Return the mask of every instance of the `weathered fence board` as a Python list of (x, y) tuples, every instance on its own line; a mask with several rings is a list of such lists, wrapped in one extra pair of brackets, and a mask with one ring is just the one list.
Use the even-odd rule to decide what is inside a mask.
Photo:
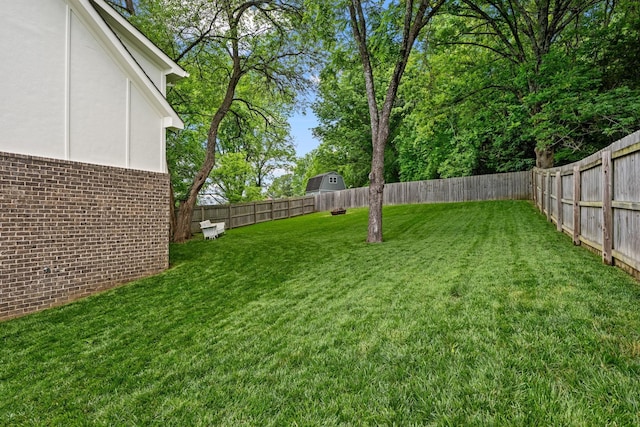
[(573, 205), (574, 198), (573, 173), (569, 174), (563, 174), (561, 177), (561, 184), (562, 222), (561, 220), (562, 228), (568, 232), (572, 231), (574, 226)]
[(588, 202), (596, 201), (601, 202), (602, 200), (602, 169), (601, 164), (590, 169), (581, 172), (582, 190), (581, 200)]
[(618, 265), (640, 279), (640, 130), (614, 143), (602, 150), (580, 161), (570, 165), (544, 170), (535, 168), (533, 172), (533, 193), (536, 206), (542, 213), (546, 213), (550, 221), (559, 222), (558, 228), (572, 236), (575, 244), (583, 244), (601, 253), (604, 263)]
[(640, 150), (626, 156), (614, 159), (615, 165), (613, 179), (616, 184), (614, 188), (614, 200), (619, 201), (637, 202), (640, 201)]
[(602, 240), (602, 222), (601, 207), (593, 207), (583, 206), (581, 209), (581, 215), (580, 219), (581, 227), (581, 236), (601, 246)]
[(615, 209), (613, 216), (614, 229), (613, 230), (613, 248), (619, 253), (624, 255), (628, 258), (633, 258), (628, 255), (640, 253), (640, 211), (634, 211), (619, 209)]

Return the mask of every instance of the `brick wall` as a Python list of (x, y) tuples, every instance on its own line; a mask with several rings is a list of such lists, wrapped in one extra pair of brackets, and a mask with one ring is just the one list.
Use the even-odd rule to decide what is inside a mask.
[(0, 152), (0, 319), (7, 319), (61, 304), (126, 282), (162, 271), (168, 267), (169, 217), (169, 176), (165, 174), (10, 154)]

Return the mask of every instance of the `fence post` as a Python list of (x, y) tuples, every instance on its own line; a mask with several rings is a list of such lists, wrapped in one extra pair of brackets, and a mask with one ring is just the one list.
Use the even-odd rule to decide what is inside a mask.
[(557, 213), (556, 217), (557, 221), (557, 231), (562, 232), (563, 218), (562, 190), (562, 179), (561, 172), (557, 170), (556, 175), (556, 199)]
[(537, 198), (537, 192), (536, 177), (536, 173), (535, 169), (532, 169), (531, 174), (531, 193), (532, 199), (534, 202), (534, 206), (538, 207)]
[(602, 257), (605, 264), (610, 265), (612, 264), (612, 209), (612, 191), (611, 156), (611, 151), (607, 150), (602, 152), (602, 195), (603, 201), (602, 205), (603, 213), (603, 233), (602, 237), (603, 245)]
[(547, 212), (546, 211), (547, 220), (551, 222), (551, 198), (550, 177), (550, 172), (546, 172), (545, 175), (545, 183), (546, 195), (545, 199)]
[(544, 214), (544, 177), (543, 173), (539, 170), (538, 169), (537, 175), (537, 179), (539, 183), (539, 189), (540, 191), (538, 197), (538, 203), (539, 209), (542, 214)]
[(531, 181), (532, 191), (532, 198), (534, 202), (534, 205), (538, 208), (537, 186), (537, 174), (535, 169), (536, 168), (532, 169)]
[(232, 206), (229, 202), (228, 207), (228, 227), (226, 227), (230, 229), (233, 228), (232, 219)]
[(541, 171), (540, 174), (540, 210), (542, 214), (545, 214), (545, 202), (546, 198), (545, 191), (545, 176)]
[(581, 202), (581, 174), (579, 165), (575, 165), (573, 168), (573, 241), (574, 245), (580, 245), (581, 221), (580, 200)]
[(258, 222), (257, 207), (256, 202), (254, 202), (252, 203), (253, 213), (253, 223), (251, 224), (255, 224)]
[(540, 191), (538, 197), (538, 203), (539, 209), (542, 214), (544, 214), (544, 176), (542, 172), (538, 170), (537, 176), (538, 174), (537, 178), (539, 182), (539, 187)]

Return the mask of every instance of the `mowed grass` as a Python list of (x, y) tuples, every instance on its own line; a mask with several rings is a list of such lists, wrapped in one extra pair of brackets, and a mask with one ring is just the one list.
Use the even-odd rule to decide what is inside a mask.
[(66, 306), (0, 324), (0, 425), (466, 425), (640, 425), (640, 285), (620, 270), (602, 265), (600, 259), (560, 234), (527, 202), (494, 202), (386, 207), (384, 215), (385, 243), (374, 245), (365, 244), (367, 210), (353, 210), (336, 218), (324, 213), (231, 230), (218, 241), (195, 241), (171, 247), (172, 268), (166, 273)]

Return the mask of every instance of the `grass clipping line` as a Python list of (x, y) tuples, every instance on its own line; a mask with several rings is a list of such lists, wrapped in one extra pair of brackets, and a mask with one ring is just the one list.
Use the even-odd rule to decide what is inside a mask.
[(367, 210), (350, 210), (348, 215), (317, 214), (231, 230), (218, 241), (197, 241), (171, 247), (171, 271), (70, 305), (0, 324), (0, 425), (340, 425), (574, 425), (640, 425), (640, 291), (636, 282), (619, 270), (602, 265), (598, 257), (572, 245), (570, 239), (558, 233), (527, 201), (391, 206), (384, 211), (385, 242), (380, 245), (365, 244)]

